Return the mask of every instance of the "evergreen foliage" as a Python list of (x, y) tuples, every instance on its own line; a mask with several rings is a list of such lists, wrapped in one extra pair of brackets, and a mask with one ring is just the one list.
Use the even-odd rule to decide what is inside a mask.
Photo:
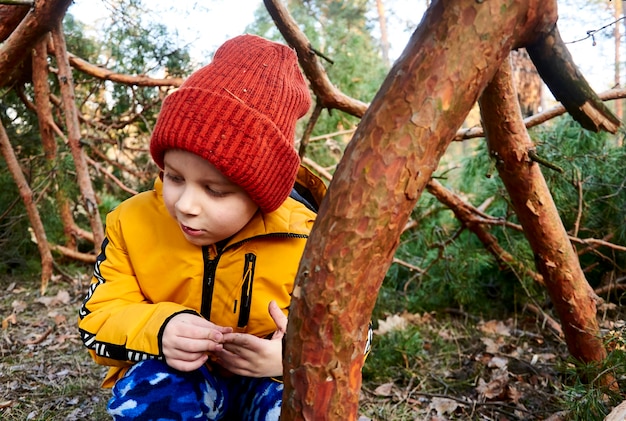
[[(74, 69), (72, 74), (78, 111), (84, 119), (81, 129), (81, 142), (87, 154), (127, 185), (138, 191), (150, 188), (157, 173), (156, 166), (151, 162), (147, 149), (149, 136), (165, 93), (159, 88), (132, 87), (100, 80)], [(105, 23), (97, 34), (103, 38), (91, 37), (86, 27), (69, 13), (64, 17), (64, 33), (68, 51), (76, 56), (93, 64), (103, 64), (110, 70), (121, 74), (138, 75), (144, 74), (160, 78), (166, 75), (177, 77), (189, 74), (192, 68), (189, 52), (165, 26), (145, 19), (145, 8), (140, 0), (117, 0), (112, 10), (117, 14)], [(34, 103), (33, 84), (27, 83), (20, 87), (3, 92), (0, 107), (0, 117), (26, 176), (45, 227), (47, 238), (53, 244), (64, 245), (67, 240), (60, 218), (55, 192), (60, 189), (71, 204), (73, 217), (79, 227), (88, 227), (89, 223), (81, 201), (73, 159), (65, 139), (56, 136), (58, 152), (54, 163), (45, 159), (35, 111), (26, 105), (18, 93)], [(14, 181), (6, 169), (6, 164), (3, 159), (0, 163), (1, 176), (0, 211), (0, 273), (40, 271), (39, 252), (29, 233), (29, 222)], [(99, 205), (101, 217), (130, 195), (91, 166), (93, 186), (100, 201)], [(65, 132), (65, 118), (61, 109), (55, 106), (53, 112), (55, 123)], [(59, 99), (60, 93), (58, 81), (52, 72), (49, 76), (51, 93)], [(50, 66), (56, 67), (56, 60), (50, 55)]]
[[(406, 309), (411, 312), (439, 310), (449, 307), (460, 308), (487, 316), (499, 312), (512, 310), (528, 301), (544, 302), (547, 298), (546, 290), (534, 284), (533, 280), (510, 268), (501, 268), (472, 233), (462, 228), (449, 209), (440, 204), (426, 192), (420, 199), (412, 216), (419, 226), (404, 234), (396, 255), (399, 259), (424, 269), (424, 273), (415, 273), (400, 265), (393, 265), (387, 274), (377, 302), (374, 319)], [(616, 145), (615, 139), (605, 133), (592, 133), (584, 130), (569, 117), (562, 117), (553, 123), (531, 131), (538, 155), (562, 169), (562, 173), (543, 166), (542, 170), (568, 233), (583, 240), (587, 238), (604, 239), (621, 246), (625, 245), (626, 170), (622, 164), (626, 158), (626, 149)], [(494, 158), (489, 156), (485, 142), (480, 142), (472, 154), (463, 158), (461, 168), (447, 173), (443, 182), (476, 207), (487, 200), (493, 200), (486, 211), (490, 216), (518, 224), (506, 191), (495, 169)], [(602, 246), (580, 255), (581, 265), (591, 285), (595, 287), (624, 276), (626, 272), (626, 253)], [(527, 268), (535, 271), (532, 252), (523, 233), (498, 225), (485, 228), (498, 239), (499, 244)], [(574, 243), (578, 251), (586, 249), (585, 245)]]

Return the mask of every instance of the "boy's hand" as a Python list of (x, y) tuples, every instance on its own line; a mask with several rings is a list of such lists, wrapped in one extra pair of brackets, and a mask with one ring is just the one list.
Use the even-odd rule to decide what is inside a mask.
[(282, 359), (282, 337), (286, 334), (287, 318), (274, 300), (269, 303), (269, 312), (276, 325), (277, 329), (270, 340), (259, 338), (253, 335), (241, 333), (228, 333), (224, 335), (223, 349), (213, 353), (222, 367), (235, 374), (250, 377), (267, 377), (282, 376), (283, 372)]
[(218, 326), (197, 315), (183, 313), (175, 316), (166, 324), (162, 339), (163, 352), (168, 366), (181, 371), (192, 371), (202, 366), (208, 358), (208, 352), (220, 351), (223, 347), (224, 335), (232, 332), (232, 328)]

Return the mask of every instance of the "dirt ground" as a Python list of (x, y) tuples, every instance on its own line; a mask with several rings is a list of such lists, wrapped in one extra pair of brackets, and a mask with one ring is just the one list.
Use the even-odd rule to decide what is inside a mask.
[[(380, 348), (372, 351), (366, 364), (360, 404), (361, 420), (424, 420), (433, 421), (456, 420), (559, 420), (565, 409), (563, 387), (564, 376), (562, 368), (567, 358), (567, 351), (562, 339), (534, 317), (485, 321), (459, 312), (455, 314), (393, 315), (378, 324), (376, 334)], [(82, 345), (76, 327), (77, 311), (88, 284), (88, 277), (58, 278), (51, 283), (45, 296), (40, 296), (38, 280), (0, 278), (0, 420), (93, 420), (108, 419), (104, 409), (110, 392), (98, 387), (107, 369), (93, 364)], [(386, 334), (419, 327), (419, 345), (402, 350), (402, 344), (385, 343)], [(391, 351), (401, 356), (398, 367), (390, 367), (387, 381), (374, 373)]]

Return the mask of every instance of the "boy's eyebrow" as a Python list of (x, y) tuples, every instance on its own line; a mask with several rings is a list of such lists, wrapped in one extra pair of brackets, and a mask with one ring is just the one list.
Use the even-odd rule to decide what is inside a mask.
[[(228, 187), (235, 185), (236, 187), (236, 184), (225, 177), (220, 177), (216, 179), (208, 177), (209, 178), (203, 178), (202, 181), (207, 183), (212, 184), (219, 186)], [(165, 167), (163, 172), (172, 171), (180, 174), (181, 172), (176, 167), (176, 166), (171, 164), (164, 161)]]

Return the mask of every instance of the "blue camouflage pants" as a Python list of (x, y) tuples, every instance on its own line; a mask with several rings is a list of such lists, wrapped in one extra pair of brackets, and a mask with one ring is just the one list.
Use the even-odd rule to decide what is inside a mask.
[(282, 400), (283, 384), (268, 378), (253, 378), (237, 376), (222, 377), (209, 371), (206, 366), (191, 372), (182, 372), (169, 367), (164, 361), (146, 360), (133, 365), (123, 377), (114, 385), (112, 397), (109, 401), (107, 410), (114, 420), (208, 420), (275, 421), (279, 419)]

